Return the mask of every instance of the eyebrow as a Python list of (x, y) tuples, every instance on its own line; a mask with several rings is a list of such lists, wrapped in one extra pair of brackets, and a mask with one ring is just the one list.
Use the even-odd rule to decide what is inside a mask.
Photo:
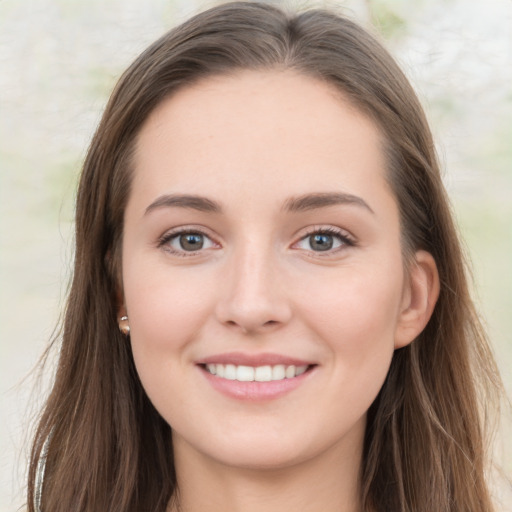
[(157, 209), (172, 207), (177, 207), (191, 209), (203, 212), (217, 213), (221, 213), (221, 207), (219, 203), (205, 197), (195, 195), (181, 194), (167, 194), (159, 197), (146, 208), (145, 215)]
[[(346, 193), (336, 192), (320, 192), (318, 193), (311, 193), (289, 198), (284, 204), (284, 211), (295, 212), (307, 211), (337, 205), (353, 205), (361, 207), (374, 214), (372, 209), (361, 197)], [(167, 194), (159, 197), (146, 208), (144, 216), (157, 209), (173, 207), (185, 208), (203, 212), (216, 213), (222, 213), (222, 206), (217, 202), (213, 200), (202, 196), (185, 194)]]
[(341, 205), (355, 205), (363, 208), (374, 214), (374, 212), (370, 206), (361, 197), (346, 193), (338, 192), (328, 192), (326, 193), (312, 193), (290, 198), (284, 203), (284, 210), (292, 212), (307, 211), (330, 206)]

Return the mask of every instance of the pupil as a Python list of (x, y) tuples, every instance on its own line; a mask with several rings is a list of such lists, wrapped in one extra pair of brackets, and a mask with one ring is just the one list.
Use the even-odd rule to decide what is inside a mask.
[(192, 251), (197, 250), (202, 248), (204, 243), (203, 235), (199, 234), (192, 234), (188, 233), (190, 234), (185, 234), (180, 236), (180, 244), (183, 250)]
[(331, 249), (333, 245), (333, 238), (331, 235), (323, 234), (315, 234), (310, 237), (310, 244), (313, 249), (319, 251), (325, 251)]

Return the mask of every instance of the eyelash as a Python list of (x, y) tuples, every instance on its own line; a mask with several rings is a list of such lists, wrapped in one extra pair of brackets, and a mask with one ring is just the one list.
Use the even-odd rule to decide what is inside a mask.
[(180, 257), (186, 257), (197, 256), (201, 251), (202, 247), (196, 251), (177, 250), (171, 247), (170, 242), (174, 239), (186, 235), (199, 235), (210, 241), (214, 245), (218, 245), (203, 229), (190, 227), (191, 228), (179, 228), (163, 235), (158, 241), (157, 248), (162, 248), (173, 255)]
[(352, 247), (356, 246), (356, 241), (345, 231), (338, 228), (332, 227), (313, 226), (313, 227), (307, 230), (306, 234), (293, 244), (295, 246), (301, 242), (302, 242), (314, 235), (328, 235), (336, 238), (341, 242), (339, 247), (322, 251), (307, 250), (316, 257), (327, 257), (345, 249), (348, 247)]
[[(324, 251), (315, 251), (311, 249), (307, 251), (315, 255), (315, 257), (327, 257), (347, 247), (352, 247), (356, 245), (356, 241), (344, 231), (333, 227), (325, 227), (315, 226), (311, 228), (296, 242), (291, 246), (293, 247), (306, 240), (313, 235), (328, 235), (336, 238), (341, 242), (340, 246), (333, 249), (328, 249)], [(173, 255), (180, 257), (186, 257), (197, 256), (203, 249), (203, 247), (197, 250), (190, 251), (182, 250), (176, 250), (170, 246), (170, 242), (178, 237), (189, 234), (194, 235), (199, 235), (210, 241), (213, 245), (217, 244), (203, 229), (190, 227), (192, 228), (179, 228), (165, 234), (159, 239), (157, 244), (158, 248), (162, 248)]]

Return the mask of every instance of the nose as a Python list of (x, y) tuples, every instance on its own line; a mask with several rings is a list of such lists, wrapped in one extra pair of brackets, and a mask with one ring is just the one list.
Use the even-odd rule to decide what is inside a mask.
[(245, 334), (250, 333), (255, 334), (277, 329), (288, 322), (292, 315), (292, 309), (287, 293), (284, 276), (278, 267), (277, 258), (273, 257), (270, 250), (263, 252), (252, 244), (248, 244), (234, 255), (226, 274), (223, 288), (221, 292), (221, 298), (216, 305), (216, 314), (218, 321), (232, 328), (238, 329)]

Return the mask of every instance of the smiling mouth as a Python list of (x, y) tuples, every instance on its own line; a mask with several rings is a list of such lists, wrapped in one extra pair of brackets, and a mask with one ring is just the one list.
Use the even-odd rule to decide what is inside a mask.
[(255, 367), (251, 366), (228, 364), (205, 364), (201, 365), (207, 373), (228, 380), (235, 380), (241, 382), (261, 382), (280, 381), (295, 378), (311, 370), (315, 365), (267, 365)]

